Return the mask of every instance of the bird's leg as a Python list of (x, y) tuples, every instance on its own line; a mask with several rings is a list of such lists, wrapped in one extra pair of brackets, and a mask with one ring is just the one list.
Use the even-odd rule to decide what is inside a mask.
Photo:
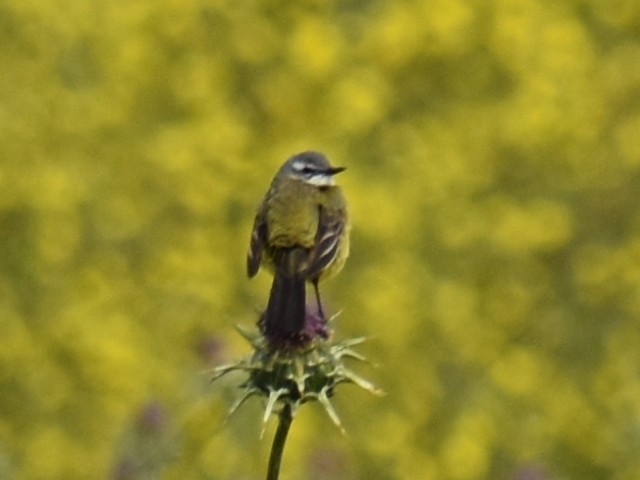
[(320, 316), (323, 320), (326, 320), (323, 310), (319, 291), (318, 280), (313, 280), (312, 282), (313, 284), (316, 298), (318, 310), (318, 312)]

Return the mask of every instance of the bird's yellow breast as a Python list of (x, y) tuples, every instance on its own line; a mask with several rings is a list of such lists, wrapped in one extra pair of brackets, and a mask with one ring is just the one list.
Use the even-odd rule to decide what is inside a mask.
[(297, 246), (308, 248), (313, 246), (317, 230), (319, 218), (319, 192), (317, 188), (297, 180), (289, 180), (273, 187), (277, 190), (270, 197), (270, 204), (267, 214), (267, 222), (269, 227), (268, 236), (268, 242), (271, 246), (282, 248)]

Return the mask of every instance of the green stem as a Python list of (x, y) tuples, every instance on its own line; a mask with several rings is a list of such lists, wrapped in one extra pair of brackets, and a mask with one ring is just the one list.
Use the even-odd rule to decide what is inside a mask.
[(278, 426), (274, 437), (269, 460), (267, 476), (267, 480), (277, 480), (279, 477), (280, 466), (287, 437), (293, 418), (292, 411), (290, 404), (285, 403), (280, 413)]

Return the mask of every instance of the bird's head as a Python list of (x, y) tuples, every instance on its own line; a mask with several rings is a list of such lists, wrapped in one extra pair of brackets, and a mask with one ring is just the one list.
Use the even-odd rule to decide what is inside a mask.
[(282, 168), (282, 172), (291, 178), (319, 187), (331, 186), (335, 185), (334, 176), (347, 168), (343, 167), (332, 167), (326, 157), (322, 154), (318, 152), (308, 151), (296, 155), (292, 157), (286, 162)]

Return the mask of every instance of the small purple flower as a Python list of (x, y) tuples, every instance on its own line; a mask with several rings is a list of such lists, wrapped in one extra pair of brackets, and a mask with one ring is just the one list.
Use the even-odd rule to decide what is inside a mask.
[(249, 376), (241, 386), (243, 390), (239, 398), (230, 409), (228, 416), (232, 415), (247, 399), (253, 396), (261, 396), (267, 400), (263, 421), (265, 425), (271, 414), (281, 410), (285, 406), (294, 414), (302, 404), (314, 401), (319, 401), (335, 425), (342, 430), (341, 422), (330, 401), (337, 386), (343, 383), (352, 383), (378, 396), (384, 393), (374, 385), (349, 369), (345, 364), (345, 359), (350, 358), (357, 361), (367, 360), (351, 348), (365, 341), (362, 337), (335, 343), (330, 341), (330, 329), (325, 320), (318, 314), (308, 314), (305, 330), (294, 337), (286, 335), (266, 337), (261, 327), (258, 332), (248, 331), (238, 326), (238, 330), (244, 338), (250, 342), (254, 350), (253, 355), (237, 362), (215, 368), (213, 381), (233, 371), (243, 371)]
[(209, 335), (199, 340), (195, 347), (198, 355), (203, 362), (209, 365), (213, 365), (219, 363), (225, 356), (225, 342), (217, 336)]
[(537, 465), (524, 465), (519, 468), (515, 473), (512, 480), (545, 480), (548, 478), (543, 469), (543, 468)]
[(166, 412), (163, 406), (156, 402), (151, 402), (143, 407), (141, 411), (138, 413), (137, 424), (141, 431), (142, 431), (152, 434), (158, 433), (164, 429), (167, 419)]
[(268, 344), (273, 348), (279, 350), (288, 350), (303, 349), (312, 345), (314, 341), (325, 341), (329, 339), (331, 332), (326, 319), (318, 312), (310, 312), (307, 308), (304, 329), (298, 333), (294, 333), (283, 331), (273, 331), (267, 332), (265, 328), (265, 313), (261, 314), (258, 324), (260, 330), (267, 340)]

